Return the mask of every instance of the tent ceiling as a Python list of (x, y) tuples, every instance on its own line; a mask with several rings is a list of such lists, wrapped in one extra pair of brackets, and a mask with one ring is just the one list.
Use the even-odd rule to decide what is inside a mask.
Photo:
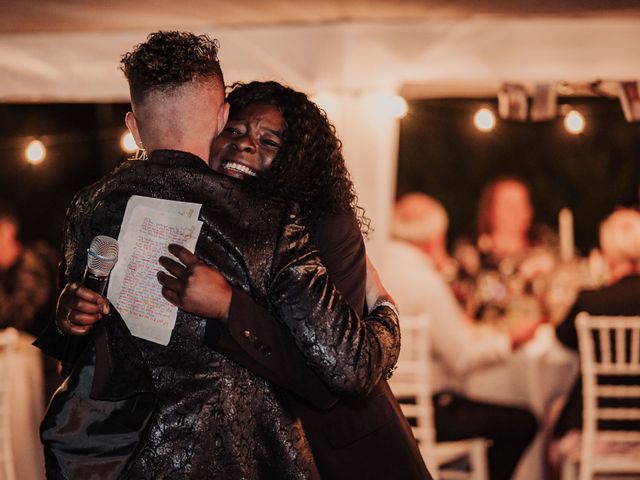
[(637, 0), (531, 0), (527, 1), (497, 0), (250, 0), (231, 2), (224, 0), (191, 0), (187, 2), (177, 2), (173, 0), (98, 0), (90, 2), (83, 0), (0, 0), (0, 33), (153, 30), (164, 28), (191, 29), (220, 26), (264, 26), (280, 24), (301, 24), (356, 21), (441, 20), (495, 17), (619, 17), (640, 16), (640, 7)]

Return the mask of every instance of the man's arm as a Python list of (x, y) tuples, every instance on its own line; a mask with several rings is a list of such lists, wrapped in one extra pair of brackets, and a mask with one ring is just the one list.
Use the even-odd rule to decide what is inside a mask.
[(580, 292), (575, 302), (563, 320), (556, 327), (555, 331), (557, 339), (565, 346), (576, 351), (578, 350), (578, 337), (575, 323), (578, 313), (584, 310), (582, 298), (584, 294)]

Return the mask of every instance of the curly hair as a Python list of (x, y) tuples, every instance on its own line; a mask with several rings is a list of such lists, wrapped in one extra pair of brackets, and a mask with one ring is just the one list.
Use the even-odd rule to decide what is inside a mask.
[(281, 147), (271, 167), (263, 176), (263, 188), (276, 197), (297, 202), (304, 214), (311, 218), (320, 218), (328, 214), (344, 213), (350, 211), (354, 213), (362, 233), (366, 236), (370, 230), (370, 219), (365, 216), (363, 208), (358, 205), (354, 187), (342, 154), (342, 145), (325, 113), (303, 93), (294, 90), (275, 81), (260, 82), (255, 81), (248, 83), (234, 83), (227, 97), (231, 115), (254, 103), (263, 103), (276, 106), (282, 114), (286, 124)]
[(188, 32), (170, 31), (159, 31), (149, 35), (145, 43), (138, 44), (132, 51), (122, 55), (120, 68), (124, 73), (129, 83), (131, 96), (133, 102), (140, 102), (144, 100), (145, 94), (151, 91), (166, 91), (187, 82), (209, 77), (214, 77), (219, 80), (220, 88), (224, 88), (223, 76), (218, 59), (219, 42), (205, 35), (197, 35)]

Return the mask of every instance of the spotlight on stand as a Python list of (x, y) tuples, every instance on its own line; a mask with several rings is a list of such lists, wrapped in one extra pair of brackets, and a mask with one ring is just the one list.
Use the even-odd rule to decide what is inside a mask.
[(501, 119), (510, 120), (514, 120), (523, 122), (527, 120), (528, 105), (527, 102), (528, 99), (526, 90), (523, 85), (506, 83), (501, 86), (501, 87), (498, 93), (498, 112)]
[(618, 94), (625, 118), (629, 122), (636, 122), (640, 121), (640, 101), (639, 82), (634, 81), (630, 82), (619, 82)]

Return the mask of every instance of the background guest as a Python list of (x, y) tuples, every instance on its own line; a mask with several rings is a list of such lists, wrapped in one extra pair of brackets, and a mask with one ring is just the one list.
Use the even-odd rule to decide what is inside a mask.
[(13, 327), (19, 330), (35, 335), (47, 324), (49, 314), (52, 310), (54, 298), (56, 261), (54, 252), (44, 242), (37, 242), (31, 245), (23, 245), (19, 238), (19, 223), (17, 218), (10, 208), (0, 204), (0, 328)]
[(469, 315), (475, 318), (508, 326), (525, 318), (539, 317), (545, 314), (543, 300), (549, 276), (554, 267), (553, 236), (547, 228), (532, 225), (533, 209), (528, 188), (524, 182), (514, 177), (505, 176), (495, 179), (486, 186), (479, 202), (477, 218), (477, 238), (475, 244), (463, 240), (456, 245), (455, 256), (460, 265), (458, 278), (452, 283), (456, 293)]
[(500, 362), (508, 356), (510, 352), (533, 336), (537, 324), (533, 321), (520, 324), (509, 333), (483, 331), (464, 319), (464, 314), (448, 286), (435, 266), (437, 261), (430, 254), (436, 251), (442, 258), (448, 222), (446, 211), (438, 201), (421, 193), (411, 193), (401, 198), (396, 205), (392, 225), (393, 240), (387, 251), (386, 262), (380, 262), (382, 278), (398, 304), (402, 314), (415, 315), (426, 312), (431, 318), (432, 379), (436, 434), (438, 441), (483, 437), (491, 440), (489, 451), (489, 468), (492, 479), (507, 479), (511, 477), (520, 457), (534, 436), (537, 426), (536, 418), (527, 410), (475, 401), (464, 396), (461, 389), (464, 376), (470, 371)]
[[(556, 328), (556, 337), (567, 347), (578, 351), (578, 342), (575, 322), (577, 314), (583, 311), (593, 315), (616, 315), (629, 316), (640, 315), (640, 212), (634, 209), (621, 209), (611, 214), (600, 226), (600, 246), (609, 270), (609, 284), (598, 289), (581, 291), (567, 316)], [(582, 429), (582, 388), (580, 378), (575, 384), (556, 424), (554, 436), (559, 437), (574, 429)]]

